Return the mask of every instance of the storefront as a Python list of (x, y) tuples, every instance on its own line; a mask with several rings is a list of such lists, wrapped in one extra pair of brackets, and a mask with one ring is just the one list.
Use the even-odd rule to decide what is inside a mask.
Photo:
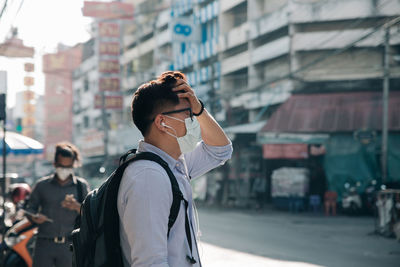
[[(304, 167), (310, 169), (310, 180), (319, 179), (314, 176), (326, 177), (326, 190), (332, 190), (338, 193), (339, 199), (345, 189), (344, 184), (349, 183), (356, 184), (359, 191), (363, 191), (368, 183), (373, 180), (380, 182), (381, 176), (380, 164), (382, 115), (381, 92), (354, 92), (351, 93), (307, 94), (294, 95), (278, 108), (257, 136), (257, 142), (263, 145), (263, 156), (270, 173), (275, 169), (283, 165)], [(384, 182), (400, 181), (400, 122), (398, 114), (400, 114), (400, 92), (391, 92), (389, 103), (388, 179)], [(310, 183), (310, 195), (323, 185), (323, 180), (316, 183)]]
[[(262, 171), (262, 146), (256, 143), (256, 135), (265, 124), (265, 120), (260, 122), (252, 123), (223, 128), (232, 141), (233, 145), (233, 154), (231, 159), (224, 165), (214, 170), (207, 174), (207, 200), (209, 204), (221, 204), (229, 206), (242, 207), (246, 207), (254, 204), (256, 193), (257, 190), (261, 193), (267, 190), (262, 185), (263, 180), (267, 180)], [(261, 187), (255, 190), (253, 185), (257, 179), (261, 179)]]

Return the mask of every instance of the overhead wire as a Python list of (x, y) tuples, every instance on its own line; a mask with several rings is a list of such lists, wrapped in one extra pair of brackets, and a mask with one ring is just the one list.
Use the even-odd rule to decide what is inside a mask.
[[(385, 22), (373, 28), (373, 30), (359, 38), (342, 48), (334, 50), (326, 55), (323, 55), (312, 61), (299, 67), (298, 69), (292, 72), (289, 72), (279, 77), (274, 78), (262, 83), (262, 84), (250, 89), (238, 91), (239, 92), (232, 92), (229, 96), (220, 94), (219, 95), (221, 98), (226, 99), (232, 98), (234, 96), (244, 94), (250, 92), (259, 91), (262, 87), (267, 86), (273, 83), (289, 78), (293, 78), (295, 74), (302, 72), (333, 56), (337, 55), (353, 47), (358, 43), (366, 39), (381, 29), (387, 22), (386, 20)], [(381, 5), (387, 5), (391, 0), (390, 0)], [(360, 23), (359, 21), (352, 23), (353, 24)], [(297, 78), (299, 77), (294, 77)]]
[(0, 13), (0, 20), (1, 18), (2, 17), (5, 10), (7, 6), (8, 2), (8, 0), (5, 0), (5, 1)]

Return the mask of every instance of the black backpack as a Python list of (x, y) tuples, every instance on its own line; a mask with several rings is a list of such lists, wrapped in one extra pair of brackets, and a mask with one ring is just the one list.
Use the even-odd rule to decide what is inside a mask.
[[(92, 191), (87, 195), (81, 207), (81, 217), (79, 225), (76, 225), (72, 233), (73, 266), (78, 267), (123, 266), (122, 257), (122, 253), (120, 245), (119, 228), (119, 217), (117, 207), (117, 199), (119, 186), (125, 169), (131, 163), (137, 160), (150, 160), (156, 162), (162, 166), (168, 174), (171, 184), (173, 195), (173, 201), (170, 210), (168, 226), (168, 235), (178, 215), (181, 201), (185, 201), (179, 187), (176, 179), (166, 162), (157, 155), (150, 152), (143, 152), (137, 153), (135, 149), (129, 151), (120, 158), (119, 166), (107, 179), (99, 188)], [(126, 159), (131, 155), (130, 159)]]

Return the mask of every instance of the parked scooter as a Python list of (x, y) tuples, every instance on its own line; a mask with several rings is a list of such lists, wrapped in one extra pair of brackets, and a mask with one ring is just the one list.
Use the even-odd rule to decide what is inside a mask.
[(342, 197), (342, 207), (344, 212), (350, 214), (354, 215), (356, 214), (360, 214), (362, 210), (362, 202), (360, 194), (358, 193), (358, 189), (361, 185), (360, 181), (352, 185), (348, 182), (344, 184), (345, 190)]
[(4, 237), (3, 241), (0, 245), (1, 252), (2, 258), (2, 266), (7, 267), (32, 267), (32, 254), (34, 246), (35, 237), (38, 229), (38, 227), (30, 222), (27, 218), (24, 218), (9, 229), (6, 233)]
[(371, 179), (366, 182), (365, 187), (362, 187), (361, 182), (357, 182), (352, 184), (349, 182), (345, 182), (345, 191), (342, 197), (342, 205), (343, 211), (349, 214), (353, 215), (357, 215), (364, 214), (373, 215), (375, 211), (376, 193), (380, 190), (380, 186), (376, 179)]

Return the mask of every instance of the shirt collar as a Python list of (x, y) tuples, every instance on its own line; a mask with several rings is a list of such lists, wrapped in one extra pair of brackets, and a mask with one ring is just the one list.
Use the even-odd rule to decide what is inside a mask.
[[(76, 185), (77, 183), (77, 179), (75, 175), (72, 175), (72, 182), (66, 183), (69, 184), (71, 183)], [(54, 173), (52, 178), (52, 182), (58, 183), (57, 181), (56, 174), (57, 173)]]
[[(182, 161), (176, 160), (164, 151), (157, 147), (149, 143), (147, 143), (143, 140), (140, 140), (139, 142), (137, 151), (140, 152), (151, 152), (156, 154), (162, 158), (168, 165), (171, 170), (173, 170), (178, 162), (181, 162), (182, 164)], [(182, 160), (182, 156), (178, 159)]]

